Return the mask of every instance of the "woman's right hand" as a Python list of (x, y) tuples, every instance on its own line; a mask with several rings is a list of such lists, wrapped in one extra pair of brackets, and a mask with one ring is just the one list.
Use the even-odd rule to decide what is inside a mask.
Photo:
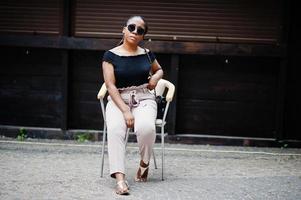
[(134, 117), (131, 112), (129, 106), (126, 105), (124, 101), (123, 101), (117, 88), (116, 87), (115, 82), (114, 68), (112, 64), (108, 62), (104, 61), (103, 64), (103, 68), (102, 66), (104, 78), (108, 92), (115, 104), (116, 104), (123, 114), (127, 127), (130, 128), (134, 127)]
[(128, 111), (123, 112), (123, 114), (126, 124), (128, 128), (133, 128), (134, 126), (134, 117), (130, 110), (126, 110)]

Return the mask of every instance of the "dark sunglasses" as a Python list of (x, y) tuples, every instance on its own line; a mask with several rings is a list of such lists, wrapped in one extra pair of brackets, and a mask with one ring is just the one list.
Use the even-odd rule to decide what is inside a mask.
[(139, 26), (137, 26), (135, 25), (137, 24), (129, 24), (127, 27), (128, 31), (130, 32), (134, 32), (136, 29), (136, 27), (137, 27), (137, 33), (139, 35), (144, 35), (145, 31), (145, 29)]

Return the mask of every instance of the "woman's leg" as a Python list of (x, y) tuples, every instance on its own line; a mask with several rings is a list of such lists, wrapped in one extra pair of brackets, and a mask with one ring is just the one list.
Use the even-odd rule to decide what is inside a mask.
[(122, 180), (124, 179), (125, 169), (125, 148), (126, 140), (125, 142), (126, 130), (126, 126), (124, 118), (122, 113), (112, 100), (109, 100), (107, 104), (106, 111), (106, 115), (108, 135), (108, 150), (109, 160), (110, 172), (111, 176), (117, 179), (117, 181)]
[[(135, 125), (134, 127), (137, 138), (140, 153), (141, 159), (140, 163), (140, 167), (144, 167), (143, 168), (139, 168), (137, 175), (141, 174), (145, 171), (149, 164), (150, 159), (152, 154), (153, 146), (155, 142), (156, 134), (155, 123), (157, 111), (157, 106), (155, 101), (153, 100), (144, 100), (140, 102), (139, 106), (133, 109), (133, 114), (135, 118)], [(147, 176), (147, 170), (146, 172), (146, 178)]]

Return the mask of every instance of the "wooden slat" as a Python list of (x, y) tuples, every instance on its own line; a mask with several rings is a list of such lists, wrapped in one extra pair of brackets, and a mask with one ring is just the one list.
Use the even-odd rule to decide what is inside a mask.
[[(285, 45), (276, 45), (254, 44), (216, 43), (210, 43), (179, 41), (155, 41), (149, 42), (145, 41), (145, 46), (153, 51), (157, 53), (172, 54), (190, 54), (213, 55), (225, 55), (248, 56), (283, 57), (287, 54)], [(68, 37), (60, 36), (62, 37), (40, 36), (14, 35), (2, 35), (0, 38), (0, 45), (5, 46), (34, 47), (40, 48), (63, 49), (92, 50), (106, 50), (115, 46), (121, 40), (109, 38), (110, 36), (106, 35), (102, 36), (105, 38), (88, 38)], [(240, 38), (242, 40), (247, 38)]]

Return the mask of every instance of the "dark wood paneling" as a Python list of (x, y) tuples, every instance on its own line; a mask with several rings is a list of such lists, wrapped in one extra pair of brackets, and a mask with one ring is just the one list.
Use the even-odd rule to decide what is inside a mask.
[(189, 100), (185, 101), (180, 99), (178, 100), (177, 127), (177, 133), (182, 134), (194, 134), (217, 135), (248, 137), (257, 137), (272, 138), (275, 130), (274, 116), (275, 114), (274, 110), (271, 106), (267, 107), (258, 103), (236, 102), (204, 100)]
[(61, 94), (61, 83), (62, 79), (61, 74), (61, 56), (60, 51), (55, 50), (43, 49), (6, 48), (5, 48), (0, 48), (1, 63), (0, 80), (0, 124), (9, 125), (34, 126), (51, 127), (60, 127), (61, 112), (60, 108)]
[(99, 90), (103, 81), (101, 66), (101, 61), (103, 52), (97, 51), (72, 51), (71, 56), (71, 70), (70, 74), (69, 113), (69, 119), (68, 123), (70, 129), (101, 129), (103, 125), (103, 120), (101, 116), (101, 112), (100, 105), (96, 97)]
[(179, 75), (178, 100), (177, 107), (177, 133), (216, 134), (220, 135), (268, 137), (273, 137), (275, 126), (275, 116), (277, 85), (277, 72), (279, 69), (279, 59), (214, 56), (181, 56), (181, 61)]

